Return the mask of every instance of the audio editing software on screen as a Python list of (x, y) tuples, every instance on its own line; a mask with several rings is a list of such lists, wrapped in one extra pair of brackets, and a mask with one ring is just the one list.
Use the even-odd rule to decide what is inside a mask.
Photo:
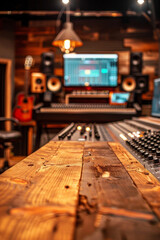
[(116, 105), (121, 104), (127, 104), (128, 101), (130, 96), (130, 93), (126, 92), (118, 92), (118, 93), (116, 92), (114, 93), (110, 93), (110, 104), (116, 104), (114, 105), (118, 104)]
[(160, 77), (159, 79), (155, 79), (154, 82), (154, 91), (152, 103), (152, 116), (159, 117), (160, 117)]
[(117, 85), (118, 71), (118, 55), (116, 54), (64, 54), (64, 84), (67, 88), (67, 86), (78, 87), (84, 86), (103, 87), (116, 87)]

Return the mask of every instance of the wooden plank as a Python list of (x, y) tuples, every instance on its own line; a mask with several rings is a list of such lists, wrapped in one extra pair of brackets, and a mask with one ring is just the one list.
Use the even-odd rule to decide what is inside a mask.
[(27, 45), (24, 49), (24, 47), (20, 48), (20, 47), (16, 49), (16, 57), (21, 56), (21, 57), (23, 56), (30, 55), (35, 56), (33, 55), (37, 56), (35, 55), (40, 55), (44, 52), (49, 52), (53, 50), (54, 49), (53, 46), (50, 46), (50, 48), (42, 48), (41, 46), (37, 47), (27, 47)]
[(18, 37), (20, 35), (27, 35), (31, 33), (36, 35), (37, 34), (41, 34), (46, 35), (51, 34), (49, 33), (55, 34), (56, 32), (55, 26), (38, 26), (30, 27), (32, 26), (28, 27), (24, 27), (20, 26), (22, 27), (17, 27), (16, 30), (16, 36)]
[(83, 170), (80, 191), (80, 197), (77, 220), (77, 225), (75, 239), (78, 240), (103, 240), (107, 239), (118, 240), (124, 239), (127, 240), (144, 240), (159, 239), (160, 233), (159, 221), (155, 217), (151, 209), (137, 189), (124, 167), (110, 147), (107, 142), (89, 142), (85, 143), (84, 152), (84, 157)]
[(160, 234), (160, 229), (157, 223), (139, 220), (135, 219), (131, 219), (114, 216), (103, 215), (98, 213), (94, 213), (88, 214), (87, 212), (83, 211), (79, 217), (78, 225), (75, 238), (77, 240), (132, 240), (159, 240)]
[(143, 211), (141, 212), (151, 213), (150, 209), (137, 190), (130, 178), (125, 169), (119, 160), (106, 142), (98, 142), (91, 143), (89, 142), (85, 144), (84, 152), (84, 156), (83, 171), (81, 185), (80, 194), (87, 197), (89, 205), (92, 205), (92, 202), (98, 204), (99, 211), (105, 211), (105, 208), (111, 207), (128, 210), (137, 211)]
[(138, 189), (142, 194), (144, 199), (146, 199), (146, 200), (151, 207), (155, 213), (159, 218), (160, 220), (160, 183), (148, 170), (144, 168), (144, 166), (127, 151), (121, 144), (117, 143), (112, 143), (110, 142), (109, 144), (117, 156), (124, 166), (134, 182)]
[(147, 41), (135, 39), (124, 39), (124, 46), (127, 47), (131, 47), (132, 51), (144, 52), (152, 50), (150, 51), (158, 51), (158, 41)]
[(18, 240), (29, 239), (65, 239), (69, 240), (73, 239), (76, 216), (76, 207), (78, 203), (78, 199), (79, 183), (81, 175), (82, 163), (83, 147), (84, 143), (68, 142), (58, 142), (50, 141), (50, 142), (5, 172), (0, 177), (0, 223), (0, 239), (14, 239)]

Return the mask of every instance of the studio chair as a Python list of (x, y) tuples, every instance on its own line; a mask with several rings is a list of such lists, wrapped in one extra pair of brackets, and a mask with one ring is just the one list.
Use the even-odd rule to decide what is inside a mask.
[[(12, 130), (14, 126), (19, 128), (19, 122), (18, 120), (14, 118), (10, 118), (0, 117), (0, 147), (4, 148), (3, 149), (4, 155), (4, 161), (3, 165), (0, 169), (0, 174), (2, 173), (10, 167), (9, 163), (10, 155), (10, 149), (13, 148), (12, 143), (21, 138), (21, 133), (19, 129), (17, 130)], [(11, 130), (5, 130), (5, 126), (6, 122), (10, 123), (11, 125)]]

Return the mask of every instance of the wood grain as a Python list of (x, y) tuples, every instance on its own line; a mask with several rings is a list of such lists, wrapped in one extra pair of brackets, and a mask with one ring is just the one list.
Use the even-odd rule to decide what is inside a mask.
[(96, 142), (74, 142), (70, 141), (66, 142), (50, 141), (50, 142), (5, 172), (0, 177), (0, 239), (9, 240), (39, 240), (43, 239), (48, 240), (52, 239), (57, 240), (114, 240), (159, 240), (160, 236), (160, 222), (157, 216), (159, 217), (159, 199), (160, 185), (154, 177), (149, 173), (118, 143)]
[[(152, 239), (159, 239), (160, 233), (159, 221), (155, 216), (152, 210), (139, 191), (130, 177), (128, 173), (115, 153), (112, 149), (110, 143), (104, 142), (96, 142), (92, 143), (90, 142), (85, 144), (84, 149), (84, 159), (82, 177), (80, 191), (80, 201), (78, 211), (76, 234), (76, 240), (88, 239), (86, 240), (95, 239), (103, 240), (106, 239), (116, 239), (133, 240), (137, 239), (141, 240)], [(113, 145), (117, 146), (117, 143), (113, 143)]]
[(140, 211), (148, 213), (152, 211), (150, 209), (139, 193), (136, 188), (125, 169), (119, 160), (106, 142), (92, 143), (86, 143), (84, 149), (84, 161), (82, 178), (81, 185), (80, 194), (87, 196), (89, 205), (92, 205), (92, 200), (95, 199), (99, 209), (107, 207), (122, 208), (127, 210)]
[(148, 170), (144, 168), (144, 166), (129, 153), (121, 144), (117, 143), (109, 143), (113, 150), (124, 166), (134, 182), (138, 189), (142, 194), (144, 199), (146, 199), (146, 200), (153, 210), (158, 217), (160, 218), (160, 183)]
[(4, 173), (0, 177), (0, 222), (0, 239), (14, 239), (18, 240), (27, 239), (73, 239), (76, 216), (76, 207), (78, 203), (78, 197), (79, 183), (81, 175), (82, 163), (83, 147), (84, 143), (79, 143), (57, 142), (51, 141), (40, 149), (26, 158)]
[[(81, 212), (81, 214), (79, 218), (79, 221), (76, 234), (76, 240), (107, 240), (159, 240), (160, 234), (160, 230), (158, 224), (156, 223), (134, 219), (124, 218), (116, 216), (111, 216), (98, 213), (95, 213), (89, 214), (85, 212)], [(86, 226), (85, 228), (83, 227)]]

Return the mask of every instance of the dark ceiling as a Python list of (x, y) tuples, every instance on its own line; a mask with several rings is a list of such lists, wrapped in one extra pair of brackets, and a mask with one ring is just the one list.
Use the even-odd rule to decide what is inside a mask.
[[(78, 9), (86, 11), (93, 11), (91, 10), (98, 11), (110, 10), (123, 11), (127, 11), (125, 10), (136, 8), (137, 6), (136, 0), (114, 0), (108, 1), (100, 0), (96, 1), (96, 0), (91, 1), (87, 0), (70, 0), (70, 6), (72, 10), (76, 10)], [(20, 0), (14, 0), (10, 1), (3, 1), (3, 2), (0, 7), (1, 10), (50, 10), (48, 11), (60, 10), (63, 6), (62, 1), (60, 0), (28, 0), (24, 1)]]
[[(146, 0), (144, 5), (140, 6), (137, 2), (137, 0), (112, 0), (108, 1), (104, 0), (95, 0), (91, 1), (87, 0), (70, 0), (70, 10), (73, 11), (79, 11), (82, 13), (86, 11), (89, 12), (96, 12), (113, 11), (121, 13), (124, 16), (128, 12), (133, 12), (138, 14), (143, 11), (144, 12), (145, 12), (149, 17), (150, 15), (151, 4), (149, 3), (151, 0)], [(4, 10), (5, 11), (46, 11), (59, 12), (63, 7), (62, 0), (24, 0), (26, 1), (18, 0), (12, 0), (6, 1), (4, 0), (0, 5), (0, 10), (2, 15)], [(159, 21), (160, 19), (160, 0), (152, 0), (154, 2), (156, 19)], [(83, 16), (83, 14), (80, 15)]]
[[(137, 0), (113, 0), (109, 1), (101, 0), (95, 0), (91, 1), (87, 0), (70, 0), (70, 4), (71, 10), (76, 10), (78, 9), (86, 11), (102, 11), (111, 10), (118, 11), (137, 10), (137, 12), (140, 7), (141, 6), (137, 4)], [(62, 1), (60, 0), (28, 0), (24, 1), (20, 0), (8, 0), (10, 1), (5, 1), (1, 2), (0, 7), (0, 11), (7, 10), (45, 10), (52, 11), (57, 10), (59, 11), (63, 6)], [(158, 2), (160, 2), (159, 0), (154, 0), (155, 5), (158, 6)], [(144, 4), (144, 8), (146, 8), (148, 4), (148, 1), (146, 0), (146, 3)]]

